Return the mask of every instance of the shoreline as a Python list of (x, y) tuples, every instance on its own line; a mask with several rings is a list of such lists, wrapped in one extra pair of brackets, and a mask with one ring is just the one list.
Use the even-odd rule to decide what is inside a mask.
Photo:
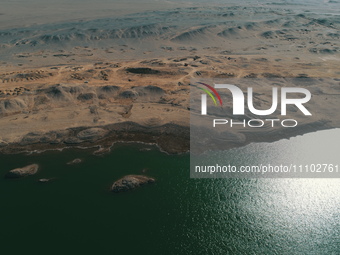
[[(141, 126), (135, 123), (127, 122), (123, 123), (115, 124), (105, 126), (93, 127), (89, 127), (70, 128), (74, 133), (63, 138), (64, 140), (76, 138), (79, 133), (88, 129), (99, 128), (109, 130), (106, 136), (88, 141), (83, 141), (78, 143), (68, 144), (61, 141), (57, 143), (54, 141), (50, 142), (38, 141), (40, 142), (21, 144), (23, 143), (12, 143), (7, 145), (3, 145), (0, 149), (0, 153), (4, 155), (12, 155), (24, 153), (32, 154), (36, 153), (39, 154), (48, 151), (61, 151), (68, 149), (79, 149), (83, 150), (92, 149), (96, 149), (91, 153), (94, 155), (103, 155), (111, 152), (113, 146), (118, 143), (127, 144), (144, 144), (157, 147), (158, 150), (169, 155), (178, 155), (190, 152), (190, 128), (188, 127), (172, 124), (166, 124), (162, 126), (151, 128)], [(317, 126), (311, 127), (307, 125), (293, 131), (283, 135), (279, 130), (265, 137), (255, 133), (249, 133), (245, 132), (246, 140), (242, 141), (231, 143), (225, 148), (228, 150), (246, 146), (252, 143), (271, 143), (292, 138), (293, 137), (302, 136), (306, 134), (326, 130), (337, 129), (337, 127), (327, 126)], [(125, 126), (125, 129), (112, 131), (118, 126)], [(134, 129), (132, 132), (125, 131), (127, 127)], [(41, 134), (40, 140), (44, 138), (47, 134)], [(170, 143), (166, 142), (173, 141)]]
[[(4, 145), (0, 148), (0, 153), (5, 154), (12, 154), (29, 153), (35, 151), (58, 150), (62, 150), (66, 148), (85, 148), (83, 149), (98, 147), (98, 155), (102, 150), (104, 154), (108, 150), (116, 143), (122, 142), (126, 143), (130, 142), (135, 143), (155, 144), (160, 150), (169, 154), (180, 154), (189, 151), (189, 127), (186, 127), (174, 124), (166, 124), (162, 126), (150, 128), (151, 127), (144, 127), (132, 122), (125, 122), (110, 125), (93, 127), (82, 127), (66, 129), (69, 132), (63, 136), (65, 137), (59, 137), (54, 140), (46, 141), (46, 139), (61, 131), (53, 131), (46, 133), (29, 133), (28, 136), (34, 136), (35, 142), (22, 142), (27, 140), (27, 136), (24, 136), (21, 142)], [(86, 138), (78, 139), (80, 133), (89, 131), (98, 132), (92, 135), (92, 137), (88, 139)], [(106, 130), (106, 134), (102, 136), (98, 133)]]

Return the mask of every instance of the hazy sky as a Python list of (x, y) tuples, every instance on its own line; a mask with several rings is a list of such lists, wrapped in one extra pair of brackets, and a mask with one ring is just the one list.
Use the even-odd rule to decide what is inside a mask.
[(295, 4), (302, 3), (308, 3), (308, 5), (313, 5), (317, 4), (327, 5), (328, 0), (281, 0), (279, 1), (263, 0), (179, 0), (110, 0), (0, 0), (0, 29), (8, 28), (29, 26), (34, 24), (49, 23), (85, 19), (83, 20), (105, 17), (111, 17), (118, 16), (130, 13), (139, 12), (147, 10), (168, 9), (180, 7), (187, 7), (207, 4), (212, 5), (217, 3), (222, 5), (239, 4), (265, 5), (267, 3), (284, 3), (286, 2)]
[(90, 19), (103, 17), (116, 16), (147, 10), (151, 10), (164, 9), (188, 6), (188, 2), (182, 1), (149, 0), (124, 1), (122, 0), (41, 0), (0, 0), (0, 29), (5, 28), (20, 27), (43, 23), (49, 23), (83, 19)]

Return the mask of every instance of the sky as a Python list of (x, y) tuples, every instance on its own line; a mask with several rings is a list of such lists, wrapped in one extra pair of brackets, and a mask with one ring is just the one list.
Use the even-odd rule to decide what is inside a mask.
[[(94, 0), (5, 0), (0, 0), (0, 29), (30, 26), (37, 24), (83, 20), (87, 20), (106, 17), (112, 17), (144, 11), (190, 7), (207, 4), (206, 0)], [(327, 0), (282, 0), (278, 1), (264, 0), (211, 0), (207, 3), (211, 6), (215, 4), (220, 5), (245, 4), (260, 5), (262, 6), (268, 4), (285, 3), (298, 4), (302, 3), (310, 5), (329, 5), (330, 9), (335, 7)], [(330, 2), (335, 2), (340, 0), (333, 0)], [(337, 8), (340, 5), (336, 4)]]

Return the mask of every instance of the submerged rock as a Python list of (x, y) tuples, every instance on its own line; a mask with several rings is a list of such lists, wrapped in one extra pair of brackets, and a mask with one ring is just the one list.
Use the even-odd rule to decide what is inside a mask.
[(36, 174), (38, 170), (39, 166), (36, 164), (33, 164), (20, 168), (13, 169), (9, 171), (6, 175), (7, 178), (18, 178), (22, 177), (29, 176)]
[(41, 183), (46, 183), (50, 182), (54, 180), (54, 178), (42, 178), (37, 181)]
[(50, 179), (44, 178), (37, 180), (42, 183), (45, 183), (50, 181)]
[(153, 178), (141, 175), (127, 175), (113, 183), (112, 188), (111, 186), (111, 191), (116, 193), (121, 192), (132, 190), (146, 184), (154, 183), (155, 181), (155, 179)]
[(106, 147), (102, 147), (92, 153), (95, 155), (99, 155), (108, 154), (111, 150), (111, 148), (110, 147), (104, 148)]
[(77, 164), (81, 163), (83, 161), (81, 159), (77, 158), (67, 163), (68, 165)]

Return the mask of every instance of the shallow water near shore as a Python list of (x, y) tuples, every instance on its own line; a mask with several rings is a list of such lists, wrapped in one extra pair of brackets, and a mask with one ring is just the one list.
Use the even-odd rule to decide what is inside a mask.
[[(23, 155), (0, 155), (1, 166), (0, 173), (2, 178), (8, 170), (36, 162), (41, 166), (38, 175), (16, 180), (0, 178), (0, 195), (2, 203), (0, 223), (1, 253), (7, 254), (215, 254), (339, 254), (340, 224), (340, 184), (339, 179), (189, 179), (189, 155), (168, 155), (159, 151), (156, 147), (142, 144), (116, 144), (110, 154), (102, 156), (92, 156), (93, 150), (78, 150), (48, 151), (41, 154)], [(109, 191), (110, 185), (119, 178), (128, 174), (143, 174), (156, 178), (157, 182), (130, 192), (114, 194)], [(285, 140), (270, 144), (268, 147), (271, 153), (266, 155), (276, 155), (272, 148), (285, 147), (295, 141)], [(249, 150), (249, 146), (243, 149), (248, 161), (256, 152), (257, 146), (252, 145), (255, 151)], [(307, 139), (318, 139), (326, 130), (308, 135)], [(72, 165), (65, 164), (76, 158), (81, 158), (83, 163)], [(48, 183), (38, 183), (39, 178), (56, 178)], [(324, 153), (324, 148), (319, 152)]]

